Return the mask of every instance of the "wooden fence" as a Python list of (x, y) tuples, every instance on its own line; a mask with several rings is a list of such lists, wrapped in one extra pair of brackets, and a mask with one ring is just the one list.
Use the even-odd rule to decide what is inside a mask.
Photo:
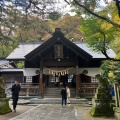
[(98, 83), (80, 83), (79, 85), (79, 89), (80, 97), (85, 98), (89, 98), (94, 97), (94, 95), (98, 86)]
[(22, 83), (21, 85), (20, 96), (38, 96), (38, 92), (39, 88), (38, 84), (28, 83)]
[[(79, 87), (79, 91), (80, 97), (84, 98), (88, 98), (86, 97), (90, 98), (93, 97), (95, 93), (98, 86), (98, 83), (80, 83)], [(21, 86), (20, 96), (38, 96), (39, 94), (39, 84), (27, 83), (22, 83)], [(45, 87), (44, 82), (43, 85), (42, 92), (44, 96), (44, 91)]]

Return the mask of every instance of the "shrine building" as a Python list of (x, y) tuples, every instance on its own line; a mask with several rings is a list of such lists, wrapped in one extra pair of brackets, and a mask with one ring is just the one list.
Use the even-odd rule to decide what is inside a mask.
[[(72, 93), (73, 90), (73, 97), (77, 98), (89, 96), (94, 94), (94, 92), (98, 84), (98, 80), (95, 77), (96, 74), (100, 74), (101, 71), (100, 66), (102, 61), (107, 59), (104, 55), (91, 50), (88, 46), (84, 41), (77, 42), (73, 42), (67, 39), (62, 32), (60, 28), (56, 28), (51, 38), (44, 42), (28, 42), (20, 43), (18, 46), (6, 59), (10, 61), (20, 61), (20, 60), (24, 61), (24, 67), (19, 75), (19, 77), (14, 79), (18, 79), (23, 86), (22, 88), (21, 95), (26, 95), (29, 89), (29, 95), (34, 96), (39, 96), (43, 98), (47, 96), (52, 97), (52, 96), (49, 91), (55, 91), (55, 89), (58, 89), (58, 92), (62, 87), (66, 85), (70, 87)], [(107, 53), (110, 58), (114, 58), (116, 55), (112, 49), (108, 49)], [(7, 78), (8, 82), (10, 80), (8, 76)], [(57, 94), (61, 94), (56, 92), (56, 96), (57, 98)]]

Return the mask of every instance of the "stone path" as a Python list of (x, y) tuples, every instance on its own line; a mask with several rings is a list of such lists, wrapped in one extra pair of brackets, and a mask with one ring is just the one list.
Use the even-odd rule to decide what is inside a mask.
[[(36, 104), (24, 104), (22, 103), (26, 101), (21, 101), (21, 105), (18, 105), (17, 108), (17, 112), (15, 113), (13, 112), (2, 115), (0, 115), (0, 120), (115, 120), (115, 118), (114, 117), (110, 118), (106, 117), (90, 117), (88, 113), (90, 111), (91, 107), (91, 105), (85, 104), (73, 104), (70, 106), (66, 106), (68, 107), (64, 108), (59, 104), (42, 104), (36, 105), (38, 104), (34, 105)], [(10, 101), (10, 106), (12, 109), (12, 105), (11, 102), (13, 101)]]
[(94, 118), (89, 116), (88, 113), (91, 107), (86, 106), (74, 105), (68, 106), (63, 108), (60, 104), (42, 104), (38, 105), (39, 106), (33, 108), (22, 114), (11, 119), (9, 120), (116, 120), (113, 118), (98, 117), (94, 117)]
[(74, 106), (73, 105), (65, 107), (61, 107), (63, 106), (57, 104), (51, 105), (45, 104), (47, 105), (40, 105), (20, 115), (14, 118), (10, 119), (11, 120), (77, 120), (75, 116)]

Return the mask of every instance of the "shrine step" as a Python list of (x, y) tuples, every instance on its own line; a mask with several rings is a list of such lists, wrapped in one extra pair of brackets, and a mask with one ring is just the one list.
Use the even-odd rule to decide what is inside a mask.
[[(44, 94), (44, 98), (61, 98), (61, 92), (62, 88), (46, 88)], [(70, 90), (71, 98), (75, 98), (76, 96), (75, 88), (70, 88)]]

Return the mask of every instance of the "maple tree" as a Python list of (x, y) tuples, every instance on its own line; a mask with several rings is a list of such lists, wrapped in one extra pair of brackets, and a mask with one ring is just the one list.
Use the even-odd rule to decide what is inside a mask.
[[(107, 49), (109, 49), (109, 44), (112, 48), (113, 46), (113, 41), (115, 44), (114, 40), (118, 37), (119, 37), (120, 32), (119, 30), (120, 28), (117, 28), (113, 25), (107, 22), (97, 18), (93, 16), (88, 16), (90, 17), (84, 18), (83, 17), (82, 22), (80, 27), (80, 31), (82, 31), (85, 37), (84, 38), (85, 40), (94, 51), (100, 52), (105, 55), (108, 59), (112, 59), (107, 55)], [(108, 7), (102, 11), (99, 12), (99, 14), (104, 15), (108, 15), (106, 14), (110, 13), (110, 8), (114, 9), (113, 10), (110, 17), (112, 21), (118, 21), (119, 24), (120, 20), (119, 22), (119, 17), (116, 13), (116, 11), (115, 4), (113, 4), (111, 3), (109, 7)]]
[[(118, 28), (120, 28), (120, 24), (116, 21), (112, 21), (108, 16), (109, 15), (103, 16), (105, 15), (100, 15), (99, 12), (100, 11), (95, 9), (100, 8), (101, 8), (101, 3), (100, 5), (101, 0), (90, 0), (92, 1), (88, 0), (73, 0), (72, 2), (70, 1), (69, 3), (69, 0), (65, 0), (69, 5), (73, 5), (75, 9), (78, 14), (83, 14), (92, 15), (96, 17), (109, 23)], [(110, 2), (109, 4), (108, 0), (104, 0), (105, 4), (108, 4), (109, 7)], [(105, 8), (100, 9), (102, 10)], [(116, 11), (118, 12), (117, 8)], [(115, 5), (115, 2), (114, 3)], [(118, 13), (117, 14), (118, 16)]]

